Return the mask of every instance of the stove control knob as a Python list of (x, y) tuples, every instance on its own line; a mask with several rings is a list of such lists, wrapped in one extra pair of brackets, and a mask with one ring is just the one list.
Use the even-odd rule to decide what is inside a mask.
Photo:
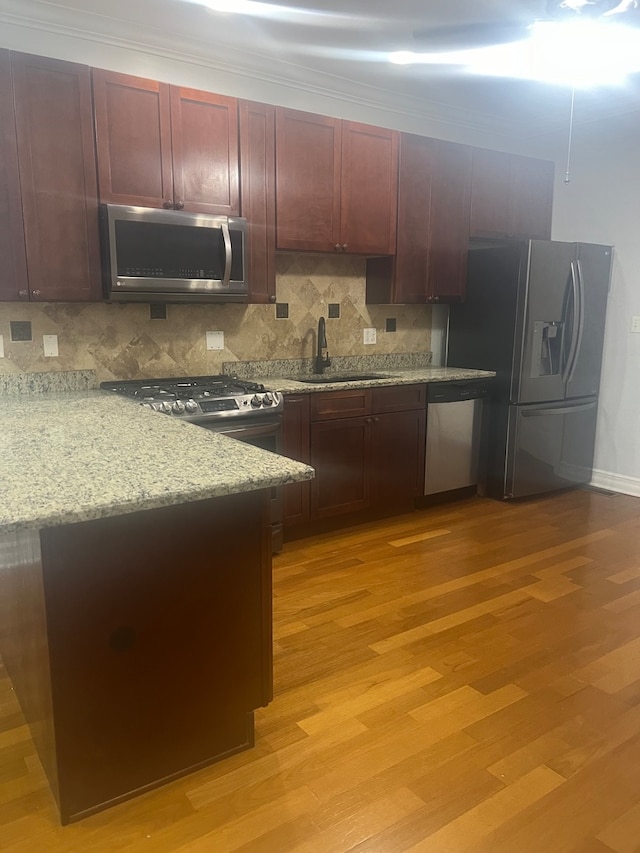
[(167, 401), (163, 401), (157, 405), (157, 411), (164, 413), (171, 413), (171, 403)]
[(172, 410), (174, 414), (184, 414), (186, 407), (184, 401), (178, 400), (173, 403)]
[(268, 392), (264, 394), (263, 399), (263, 405), (265, 406), (269, 406), (273, 405), (274, 399), (273, 400), (273, 395), (269, 392)]
[(197, 411), (198, 405), (194, 399), (188, 399), (185, 404), (185, 409), (187, 413), (193, 413)]
[(262, 402), (261, 398), (257, 395), (254, 395), (251, 400), (250, 402), (252, 407), (254, 408), (258, 408), (261, 406)]

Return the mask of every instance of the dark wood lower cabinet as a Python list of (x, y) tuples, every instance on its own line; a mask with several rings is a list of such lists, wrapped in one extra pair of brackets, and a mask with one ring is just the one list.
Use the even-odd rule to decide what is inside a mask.
[[(367, 514), (388, 514), (409, 510), (422, 491), (424, 468), (426, 410), (426, 385), (418, 384), (317, 393), (285, 398), (285, 454), (314, 466), (316, 476), (311, 482), (285, 487), (285, 538), (292, 538), (323, 528), (323, 522), (364, 520)], [(303, 501), (310, 494), (309, 509)], [(309, 436), (307, 446), (304, 436)]]
[(267, 533), (267, 493), (260, 491), (53, 528), (6, 534), (0, 538), (0, 648), (65, 824), (253, 745), (253, 711), (272, 699), (271, 551)]

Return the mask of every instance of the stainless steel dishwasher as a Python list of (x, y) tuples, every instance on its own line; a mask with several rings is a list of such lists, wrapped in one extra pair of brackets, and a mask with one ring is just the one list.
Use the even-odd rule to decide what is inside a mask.
[(427, 416), (424, 495), (430, 495), (477, 485), (481, 441), (483, 404), (489, 392), (487, 383), (478, 380), (437, 383), (429, 383), (427, 391)]

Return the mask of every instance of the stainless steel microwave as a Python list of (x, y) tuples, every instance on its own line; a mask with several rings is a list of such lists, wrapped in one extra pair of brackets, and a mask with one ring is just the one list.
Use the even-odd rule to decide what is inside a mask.
[(246, 250), (247, 222), (243, 218), (190, 213), (182, 211), (104, 204), (100, 207), (103, 276), (106, 298), (114, 301), (146, 302), (245, 302), (248, 291), (246, 273)]

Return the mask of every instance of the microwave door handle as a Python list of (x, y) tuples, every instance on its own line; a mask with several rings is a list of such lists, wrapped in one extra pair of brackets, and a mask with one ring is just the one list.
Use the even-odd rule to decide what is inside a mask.
[(232, 256), (232, 250), (230, 234), (228, 224), (227, 222), (223, 222), (221, 226), (223, 235), (225, 254), (225, 267), (222, 285), (225, 290), (229, 288), (231, 272)]

